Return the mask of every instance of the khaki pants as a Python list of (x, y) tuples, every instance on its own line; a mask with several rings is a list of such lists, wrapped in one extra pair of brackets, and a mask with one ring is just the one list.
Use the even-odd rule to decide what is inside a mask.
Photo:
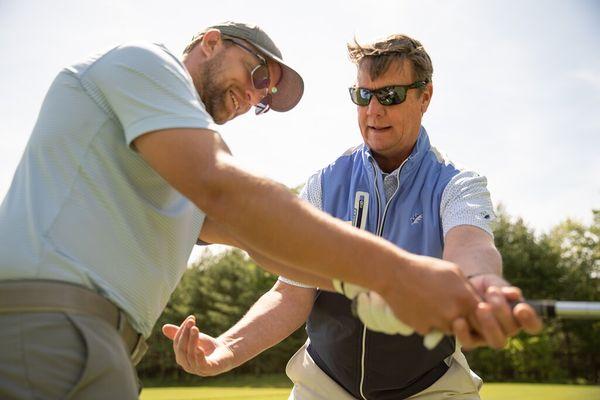
[(138, 399), (139, 390), (136, 374), (124, 344), (114, 327), (97, 317), (64, 313), (17, 313), (0, 315), (0, 400), (23, 399), (60, 399), (91, 400), (99, 399), (124, 400)]
[[(294, 384), (288, 400), (357, 400), (333, 380), (317, 366), (306, 350), (309, 340), (291, 358), (286, 367), (286, 373)], [(482, 385), (482, 380), (469, 369), (466, 359), (457, 343), (457, 348), (454, 354), (448, 358), (449, 369), (441, 378), (428, 388), (410, 397), (411, 400), (437, 400), (442, 399), (465, 400), (480, 400), (478, 392)]]

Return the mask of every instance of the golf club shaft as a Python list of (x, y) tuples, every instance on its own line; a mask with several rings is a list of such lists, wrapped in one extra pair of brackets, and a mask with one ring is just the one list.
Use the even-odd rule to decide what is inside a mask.
[(548, 318), (575, 319), (600, 319), (600, 302), (568, 301), (542, 300), (525, 300), (540, 316)]

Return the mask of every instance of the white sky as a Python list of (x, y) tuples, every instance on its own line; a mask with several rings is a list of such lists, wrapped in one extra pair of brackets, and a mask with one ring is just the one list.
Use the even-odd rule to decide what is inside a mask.
[(257, 23), (277, 42), (285, 58), (305, 77), (305, 97), (293, 111), (281, 114), (273, 112), (257, 118), (251, 112), (222, 127), (221, 132), (240, 162), (249, 169), (292, 186), (303, 183), (310, 174), (332, 161), (346, 149), (360, 142), (355, 107), (348, 98), (347, 87), (354, 83), (355, 70), (346, 57), (345, 44), (355, 36), (363, 41), (393, 33), (406, 33), (421, 41), (434, 62), (434, 99), (423, 121), (433, 144), (457, 163), (486, 174), (494, 202), (504, 204), (510, 214), (522, 217), (540, 233), (568, 217), (591, 222), (591, 209), (600, 207), (600, 1), (352, 1), (190, 1), (38, 1), (0, 0), (0, 199), (6, 193), (47, 89), (58, 70), (97, 50), (137, 38), (163, 43), (179, 54), (195, 32), (211, 24), (229, 19)]

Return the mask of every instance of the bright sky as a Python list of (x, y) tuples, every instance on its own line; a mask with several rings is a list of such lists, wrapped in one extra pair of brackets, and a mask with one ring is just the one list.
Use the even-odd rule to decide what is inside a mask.
[(303, 182), (310, 174), (332, 161), (346, 149), (362, 141), (356, 122), (356, 109), (349, 99), (346, 88), (354, 83), (355, 69), (345, 54), (345, 44), (356, 35), (361, 42), (393, 33), (406, 33), (422, 41), (434, 63), (434, 97), (423, 122), (434, 145), (456, 163), (476, 170), (487, 177), (494, 202), (504, 204), (510, 214), (522, 217), (540, 233), (568, 217), (591, 221), (591, 208), (600, 208), (600, 5), (599, 1), (398, 1), (226, 1), (209, 2), (195, 1), (38, 1), (0, 0), (0, 199), (7, 192), (46, 91), (58, 70), (96, 51), (125, 41), (143, 39), (162, 43), (179, 54), (195, 32), (211, 24), (229, 19), (257, 23), (277, 42), (285, 58), (305, 77), (305, 96), (293, 111), (281, 114), (273, 112), (257, 118), (251, 112), (222, 127), (221, 132), (243, 166), (293, 187)]

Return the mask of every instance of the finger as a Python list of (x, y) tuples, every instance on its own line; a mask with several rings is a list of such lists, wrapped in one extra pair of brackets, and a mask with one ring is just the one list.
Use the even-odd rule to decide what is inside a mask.
[(481, 335), (482, 329), (481, 325), (477, 317), (475, 312), (477, 310), (475, 310), (467, 316), (466, 321), (465, 321), (470, 328), (470, 331), (478, 337), (482, 337)]
[(517, 321), (514, 317), (510, 305), (506, 299), (505, 294), (497, 287), (492, 286), (487, 289), (485, 297), (486, 302), (491, 306), (492, 312), (496, 320), (503, 332), (506, 336), (514, 336), (519, 330), (519, 326)]
[(508, 301), (524, 301), (521, 290), (520, 288), (513, 286), (506, 286), (500, 288), (501, 292), (505, 297)]
[(185, 361), (182, 359), (183, 355), (181, 351), (181, 339), (185, 331), (185, 327), (189, 320), (194, 317), (191, 315), (184, 319), (173, 340), (173, 350), (175, 354), (175, 361), (184, 368)]
[(182, 323), (180, 326), (180, 328), (177, 333), (173, 340), (174, 344), (174, 346), (177, 346), (183, 333), (183, 329), (180, 329), (184, 327), (187, 321), (195, 317), (191, 316), (188, 316)]
[(187, 366), (187, 361), (185, 358), (185, 354), (182, 350), (182, 344), (185, 339), (186, 335), (187, 327), (187, 318), (181, 325), (179, 330), (173, 342), (173, 346), (175, 354), (176, 361), (178, 365), (185, 369)]
[(513, 314), (517, 320), (524, 331), (530, 334), (536, 334), (540, 332), (543, 328), (543, 324), (541, 318), (537, 315), (535, 311), (529, 304), (524, 303), (520, 303), (515, 306), (513, 310)]
[(188, 341), (186, 354), (188, 365), (193, 369), (195, 365), (195, 355), (197, 351), (198, 346), (198, 342), (199, 330), (195, 325), (190, 328), (190, 335)]
[(480, 303), (475, 313), (480, 324), (481, 328), (480, 334), (489, 346), (498, 349), (503, 348), (506, 342), (507, 337), (503, 332), (495, 317), (491, 306), (487, 303)]
[(193, 320), (187, 318), (183, 325), (181, 329), (182, 333), (176, 347), (176, 358), (179, 364), (187, 371), (189, 370), (189, 364), (187, 358), (187, 348), (189, 341), (190, 334), (190, 330), (193, 325)]
[[(512, 313), (518, 324), (526, 332), (530, 334), (537, 334), (543, 329), (543, 323), (540, 317), (532, 307), (525, 303), (520, 303), (513, 308)], [(519, 301), (524, 301), (521, 290), (519, 288), (512, 286), (507, 287), (503, 287), (502, 292), (508, 301), (514, 302)]]
[(473, 331), (470, 326), (466, 319), (461, 317), (453, 321), (453, 333), (464, 349), (468, 350), (473, 349), (477, 347), (482, 346), (484, 342), (483, 338)]
[(171, 324), (164, 324), (162, 328), (162, 333), (168, 338), (172, 340), (174, 340), (174, 339), (176, 335), (179, 330), (179, 326)]

